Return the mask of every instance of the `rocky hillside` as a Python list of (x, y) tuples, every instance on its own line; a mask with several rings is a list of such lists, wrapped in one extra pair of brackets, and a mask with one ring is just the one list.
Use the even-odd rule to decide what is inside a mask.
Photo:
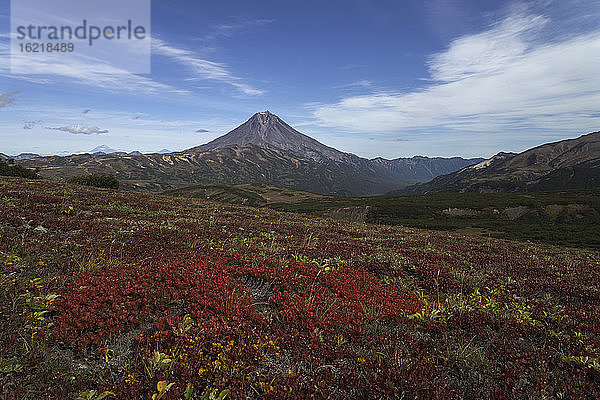
[(600, 132), (594, 132), (580, 137), (542, 145), (517, 154), (511, 153), (500, 153), (489, 159), (447, 175), (440, 176), (427, 183), (417, 184), (393, 193), (467, 192), (517, 192), (559, 190), (566, 189), (588, 189), (600, 187)]
[(58, 180), (77, 175), (95, 173), (112, 174), (118, 178), (123, 189), (139, 191), (159, 191), (188, 186), (192, 184), (229, 184), (258, 183), (284, 187), (291, 187), (321, 193), (332, 193), (345, 194), (354, 193), (367, 194), (374, 191), (383, 190), (385, 186), (361, 177), (351, 176), (344, 172), (282, 150), (262, 148), (250, 145), (245, 147), (227, 147), (213, 151), (164, 154), (150, 154), (134, 156), (104, 155), (100, 156), (87, 154), (64, 157), (47, 157), (21, 162), (25, 166), (33, 166), (41, 168), (40, 174), (45, 177)]

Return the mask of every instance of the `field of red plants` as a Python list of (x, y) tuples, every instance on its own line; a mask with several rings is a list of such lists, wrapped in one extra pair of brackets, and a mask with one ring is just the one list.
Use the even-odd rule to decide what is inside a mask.
[(0, 181), (0, 399), (338, 399), (600, 399), (600, 253), (596, 252), (397, 227), (355, 224), (194, 199), (163, 197), (4, 177)]

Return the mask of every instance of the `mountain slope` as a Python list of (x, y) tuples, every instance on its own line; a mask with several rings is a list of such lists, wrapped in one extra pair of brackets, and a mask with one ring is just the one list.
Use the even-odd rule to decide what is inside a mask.
[(16, 161), (26, 160), (38, 157), (42, 157), (38, 154), (32, 153), (20, 153), (20, 154), (10, 158), (14, 159)]
[(586, 189), (600, 187), (600, 132), (595, 132), (577, 138), (541, 145), (518, 154), (510, 153), (501, 153), (489, 159), (447, 175), (440, 176), (427, 183), (417, 184), (397, 192), (404, 193), (457, 192), (506, 192), (572, 189)]
[(331, 161), (342, 161), (347, 162), (358, 157), (352, 154), (339, 151), (295, 130), (276, 115), (266, 111), (253, 115), (248, 121), (226, 134), (215, 139), (209, 143), (186, 150), (185, 153), (190, 153), (213, 150), (234, 145), (240, 146), (253, 145), (263, 148), (272, 148), (289, 151), (318, 162)]
[(41, 168), (40, 174), (55, 179), (65, 179), (71, 176), (89, 173), (114, 174), (122, 183), (124, 188), (135, 190), (167, 190), (197, 184), (230, 184), (257, 183), (311, 191), (324, 194), (353, 195), (383, 194), (391, 190), (403, 188), (409, 184), (430, 179), (442, 173), (451, 172), (481, 160), (447, 159), (429, 159), (424, 157), (390, 160), (378, 159), (370, 160), (337, 150), (297, 131), (275, 115), (267, 111), (254, 114), (249, 120), (227, 134), (208, 143), (178, 153), (140, 155), (121, 153), (104, 154), (100, 153), (74, 155), (67, 157), (47, 157), (23, 162), (24, 166)]
[(226, 134), (206, 144), (185, 151), (184, 153), (192, 153), (204, 151), (210, 151), (234, 145), (243, 146), (250, 144), (269, 149), (275, 148), (288, 151), (298, 155), (363, 178), (373, 182), (381, 182), (381, 187), (404, 186), (410, 182), (427, 181), (439, 175), (455, 171), (484, 159), (472, 159), (468, 160), (457, 157), (451, 158), (430, 158), (426, 157), (400, 158), (392, 160), (377, 158), (370, 160), (332, 148), (294, 129), (275, 114), (265, 111), (253, 115), (248, 121)]
[(295, 204), (307, 201), (323, 201), (335, 197), (317, 194), (310, 192), (286, 188), (282, 188), (259, 184), (244, 184), (232, 185), (214, 184), (210, 185), (202, 184), (166, 191), (163, 194), (171, 196), (193, 198), (208, 199), (225, 203), (234, 204), (241, 204), (256, 207), (272, 206), (276, 204)]
[[(268, 111), (255, 114), (243, 124), (226, 134), (206, 144), (184, 151), (184, 154), (194, 154), (200, 152), (217, 150), (231, 146), (244, 146), (251, 145), (266, 149), (277, 149), (292, 153), (296, 156), (308, 159), (339, 171), (358, 182), (349, 193), (356, 194), (381, 194), (387, 192), (386, 188), (395, 187), (403, 187), (412, 182), (399, 175), (368, 160), (350, 153), (346, 153), (325, 145), (314, 139), (297, 131), (276, 115)], [(365, 184), (372, 189), (366, 192), (359, 187)]]
[(290, 187), (320, 193), (333, 193), (342, 195), (354, 193), (365, 194), (382, 189), (378, 184), (367, 179), (350, 175), (311, 160), (296, 156), (290, 152), (274, 149), (264, 149), (256, 146), (236, 147), (233, 146), (206, 152), (177, 154), (151, 154), (132, 156), (82, 154), (68, 157), (46, 157), (23, 161), (21, 165), (41, 168), (40, 176), (58, 180), (81, 174), (99, 173), (116, 175), (124, 189), (143, 191), (159, 191), (188, 186), (192, 184), (229, 184), (258, 183), (284, 187)]
[(423, 182), (428, 181), (438, 176), (457, 171), (465, 167), (476, 164), (484, 160), (483, 158), (466, 159), (458, 157), (446, 158), (437, 157), (433, 158), (418, 156), (410, 158), (399, 158), (391, 160), (380, 158), (376, 158), (370, 161), (376, 164), (396, 175), (401, 176), (406, 180), (419, 181)]
[(101, 154), (99, 155), (105, 154), (109, 154), (118, 152), (118, 150), (116, 150), (106, 145), (100, 145), (89, 151), (90, 154)]

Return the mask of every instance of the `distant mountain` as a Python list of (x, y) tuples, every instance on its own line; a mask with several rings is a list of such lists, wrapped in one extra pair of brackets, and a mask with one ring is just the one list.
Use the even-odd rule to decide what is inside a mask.
[(10, 157), (16, 161), (27, 160), (32, 158), (41, 157), (39, 154), (31, 153), (22, 153), (18, 155)]
[(411, 158), (399, 158), (391, 160), (380, 158), (371, 159), (371, 161), (390, 171), (394, 174), (401, 176), (408, 180), (426, 182), (438, 176), (459, 170), (463, 168), (480, 162), (484, 160), (483, 158), (464, 159), (459, 157), (445, 158), (438, 157), (432, 158), (420, 156), (416, 156)]
[(167, 149), (163, 149), (157, 152), (159, 154), (165, 154), (172, 153), (172, 151)]
[(447, 175), (439, 176), (429, 182), (414, 185), (392, 193), (466, 192), (513, 192), (542, 191), (568, 189), (587, 189), (600, 187), (600, 132), (595, 132), (576, 138), (545, 144), (528, 150), (518, 154), (512, 153), (500, 153), (489, 159)]
[[(118, 152), (108, 154), (76, 155), (63, 158), (49, 156), (26, 165), (40, 167), (40, 175), (60, 179), (78, 174), (93, 172), (114, 174), (122, 183), (122, 187), (137, 190), (168, 190), (196, 184), (232, 184), (255, 183), (305, 190), (323, 194), (356, 195), (382, 194), (390, 190), (402, 188), (412, 183), (427, 180), (442, 173), (447, 173), (481, 161), (480, 159), (468, 160), (457, 158), (448, 159), (420, 157), (391, 160), (380, 159), (370, 160), (337, 150), (297, 131), (275, 115), (268, 111), (255, 114), (246, 122), (230, 132), (206, 144), (176, 153), (135, 155)], [(98, 153), (103, 153), (110, 149), (98, 147)]]
[(106, 145), (100, 145), (90, 151), (89, 154), (96, 155), (104, 155), (125, 156), (129, 156), (142, 155), (142, 153), (138, 151), (127, 152), (125, 151), (116, 150)]
[(89, 151), (90, 154), (100, 155), (104, 155), (108, 154), (117, 153), (118, 151), (106, 145), (100, 145)]

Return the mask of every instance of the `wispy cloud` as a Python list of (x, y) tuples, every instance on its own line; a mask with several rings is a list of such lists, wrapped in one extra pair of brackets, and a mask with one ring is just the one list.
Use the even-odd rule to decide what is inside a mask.
[(336, 89), (346, 89), (365, 88), (373, 88), (373, 85), (374, 86), (372, 82), (368, 80), (359, 80), (361, 81), (357, 81), (346, 84), (334, 86), (333, 88)]
[[(195, 113), (189, 118), (179, 118), (150, 111), (105, 108), (100, 104), (95, 104), (87, 115), (83, 115), (81, 105), (64, 106), (60, 104), (31, 104), (20, 101), (10, 107), (10, 113), (7, 118), (0, 117), (0, 141), (3, 145), (5, 153), (14, 154), (33, 151), (46, 155), (62, 152), (74, 153), (83, 152), (103, 143), (128, 151), (154, 152), (163, 148), (169, 148), (172, 152), (190, 148), (209, 141), (235, 128), (239, 124), (238, 117), (223, 118), (211, 113)], [(94, 134), (72, 133), (65, 130), (46, 130), (46, 128), (69, 128), (75, 123), (92, 129), (97, 126), (98, 131), (110, 131), (103, 134)], [(22, 130), (24, 121), (40, 120), (44, 122), (29, 131)], [(205, 133), (194, 133), (198, 128), (204, 128), (210, 131)], [(19, 140), (17, 132), (22, 131), (27, 136)], [(35, 151), (36, 144), (42, 147)], [(97, 141), (104, 136), (102, 142)], [(83, 129), (69, 129), (76, 131)]]
[(219, 38), (224, 37), (229, 38), (235, 36), (239, 32), (258, 27), (266, 25), (275, 21), (272, 19), (247, 19), (243, 20), (240, 20), (229, 23), (222, 24), (214, 26), (209, 34), (203, 37), (197, 38), (195, 40), (209, 41), (213, 41)]
[[(15, 65), (27, 65), (27, 70), (22, 74), (10, 72), (7, 67), (0, 67), (0, 76), (41, 84), (56, 83), (58, 78), (90, 87), (97, 88), (112, 92), (130, 91), (135, 93), (152, 94), (159, 92), (175, 92), (177, 89), (144, 76), (135, 74), (125, 70), (111, 66), (100, 61), (84, 57), (71, 57), (68, 63), (60, 62), (49, 53), (40, 53), (34, 58), (20, 59), (19, 53), (10, 55), (9, 42), (0, 41), (0, 57), (12, 58)], [(50, 69), (53, 74), (47, 74)]]
[(472, 77), (481, 77), (503, 72), (509, 66), (519, 61), (533, 45), (532, 40), (535, 33), (540, 31), (549, 20), (541, 16), (521, 16), (508, 18), (489, 30), (482, 33), (459, 38), (453, 41), (446, 51), (432, 56), (429, 62), (429, 69), (432, 79), (439, 82), (450, 82)]
[(230, 72), (226, 64), (218, 63), (200, 58), (194, 52), (173, 46), (160, 39), (153, 38), (152, 47), (154, 53), (166, 57), (170, 60), (183, 66), (189, 70), (192, 76), (187, 79), (188, 81), (201, 80), (210, 80), (225, 83), (238, 89), (247, 95), (258, 95), (263, 94), (263, 91), (255, 88), (241, 81), (241, 79)]
[(10, 104), (14, 103), (14, 102), (19, 91), (20, 90), (16, 90), (16, 91), (9, 92), (11, 91), (6, 91), (2, 93), (0, 93), (0, 108), (2, 108)]
[(540, 31), (553, 23), (543, 16), (524, 13), (510, 16), (480, 33), (454, 39), (445, 51), (431, 56), (428, 63), (430, 78), (420, 89), (408, 92), (389, 91), (346, 97), (334, 104), (323, 104), (312, 106), (318, 125), (355, 131), (374, 132), (392, 132), (404, 129), (443, 128), (480, 132), (520, 128), (547, 129), (577, 132), (598, 128), (600, 120), (597, 110), (600, 99), (600, 30), (554, 41), (540, 40)]
[(56, 130), (66, 132), (73, 134), (81, 134), (86, 135), (101, 134), (108, 133), (108, 130), (102, 130), (95, 126), (87, 126), (79, 124), (71, 124), (73, 125), (51, 128), (53, 127), (48, 127), (45, 129)]
[[(190, 90), (186, 88), (179, 88), (158, 81), (150, 77), (133, 73), (124, 69), (115, 67), (89, 56), (82, 56), (72, 55), (67, 62), (60, 62), (52, 54), (40, 53), (34, 59), (16, 54), (10, 54), (9, 40), (1, 40), (0, 45), (0, 57), (7, 59), (11, 58), (13, 65), (26, 65), (26, 73), (11, 73), (8, 68), (8, 63), (0, 66), (0, 76), (6, 77), (39, 84), (59, 83), (58, 79), (62, 78), (69, 83), (75, 83), (112, 92), (118, 92), (127, 91), (132, 93), (149, 94), (165, 93), (176, 94), (189, 94)], [(152, 38), (152, 53), (164, 57), (168, 62), (175, 63), (183, 67), (188, 71), (188, 76), (183, 80), (186, 85), (193, 81), (216, 81), (230, 86), (246, 95), (254, 96), (264, 94), (263, 90), (258, 89), (247, 83), (230, 71), (227, 65), (200, 58), (195, 52), (174, 46), (160, 39)], [(233, 25), (227, 30), (224, 25), (220, 30), (224, 36), (227, 31), (239, 28)], [(10, 39), (10, 34), (0, 34), (0, 39)], [(268, 19), (252, 22), (258, 24), (268, 23)], [(0, 101), (0, 108), (8, 103), (3, 105)], [(2, 96), (11, 95), (6, 93)]]

